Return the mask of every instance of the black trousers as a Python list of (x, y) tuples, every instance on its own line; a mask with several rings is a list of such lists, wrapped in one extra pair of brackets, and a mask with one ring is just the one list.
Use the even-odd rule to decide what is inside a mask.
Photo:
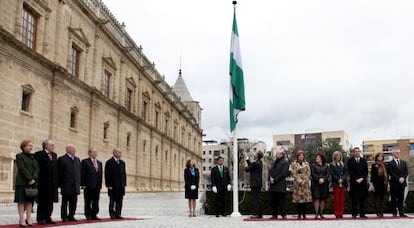
[(37, 222), (46, 221), (51, 221), (51, 215), (53, 211), (53, 200), (52, 196), (43, 196), (39, 194), (39, 195), (38, 199), (37, 214), (36, 218)]
[(285, 217), (286, 215), (286, 208), (285, 197), (285, 193), (284, 193), (272, 191), (270, 192), (271, 204), (272, 216), (277, 217), (279, 211), (282, 217)]
[(100, 189), (86, 189), (85, 187), (84, 192), (84, 200), (85, 204), (84, 213), (86, 218), (95, 218), (99, 211), (99, 203)]
[(358, 210), (357, 208), (359, 203), (359, 208), (360, 216), (365, 216), (365, 201), (366, 195), (361, 194), (359, 195), (351, 195), (352, 212), (352, 216), (357, 216), (358, 212)]
[[(76, 211), (77, 203), (77, 194), (72, 194), (74, 195), (62, 196), (61, 212), (61, 216), (62, 220), (69, 219), (73, 219)], [(69, 212), (68, 210), (69, 208)]]
[(121, 216), (122, 207), (123, 201), (123, 196), (114, 196), (112, 195), (108, 197), (110, 197), (109, 208), (109, 214), (111, 218), (116, 218)]
[(216, 213), (214, 214), (219, 215), (227, 215), (227, 210), (226, 191), (224, 190), (217, 190), (219, 191), (215, 194), (214, 195), (214, 204)]
[(306, 209), (307, 203), (296, 203), (296, 207), (298, 215), (301, 216), (301, 215), (306, 216)]
[(257, 215), (262, 216), (262, 212), (261, 201), (260, 197), (261, 189), (260, 187), (252, 187), (251, 189), (252, 195), (252, 199), (254, 211), (254, 215)]
[(404, 198), (404, 193), (405, 187), (399, 186), (392, 186), (390, 190), (391, 198), (391, 205), (393, 212), (393, 213), (395, 216), (397, 207), (400, 215), (404, 215), (404, 210), (403, 206)]

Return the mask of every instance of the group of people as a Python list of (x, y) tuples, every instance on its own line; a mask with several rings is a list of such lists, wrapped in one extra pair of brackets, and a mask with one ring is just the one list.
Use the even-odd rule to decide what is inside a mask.
[[(328, 164), (323, 154), (317, 154), (312, 164), (306, 160), (304, 151), (299, 150), (296, 155), (296, 160), (290, 164), (284, 151), (278, 151), (269, 171), (268, 176), (272, 219), (277, 219), (279, 214), (284, 220), (286, 216), (286, 202), (285, 197), (287, 190), (287, 178), (289, 174), (289, 165), (291, 169), (291, 174), (293, 178), (293, 184), (292, 203), (296, 204), (298, 219), (306, 219), (307, 204), (313, 202), (315, 219), (323, 219), (326, 201), (329, 197), (331, 186), (333, 190), (333, 211), (336, 218), (343, 218), (345, 205), (346, 192), (349, 186), (351, 202), (351, 212), (352, 218), (367, 218), (365, 211), (365, 201), (369, 191), (373, 192), (376, 212), (377, 217), (383, 217), (383, 200), (386, 193), (390, 192), (393, 217), (406, 217), (403, 206), (404, 198), (404, 191), (407, 185), (408, 170), (406, 162), (400, 158), (400, 150), (395, 148), (392, 152), (393, 158), (388, 164), (385, 163), (383, 153), (375, 154), (375, 160), (371, 167), (370, 180), (368, 180), (368, 161), (362, 156), (360, 148), (356, 147), (353, 150), (353, 156), (344, 163), (342, 153), (337, 151), (332, 154), (332, 162)], [(224, 157), (219, 156), (216, 161), (217, 165), (211, 171), (211, 184), (214, 195), (214, 201), (215, 213), (217, 217), (221, 215), (226, 216), (226, 191), (231, 191), (231, 182), (227, 167), (223, 166)], [(262, 185), (262, 179), (263, 165), (261, 160), (263, 153), (254, 151), (252, 162), (246, 152), (244, 156), (246, 162), (245, 171), (250, 173), (250, 185), (254, 212), (252, 218), (262, 218), (263, 214), (260, 196)]]
[[(20, 147), (22, 152), (16, 155), (17, 171), (14, 202), (18, 204), (19, 222), (20, 227), (33, 226), (31, 215), (32, 208), (35, 201), (38, 203), (36, 220), (38, 224), (51, 224), (55, 223), (51, 217), (53, 210), (53, 203), (58, 201), (58, 188), (60, 188), (61, 198), (61, 218), (63, 222), (72, 221), (76, 221), (74, 216), (77, 208), (77, 198), (83, 188), (85, 205), (84, 214), (87, 220), (100, 220), (97, 216), (99, 209), (99, 198), (102, 186), (103, 172), (102, 162), (97, 159), (98, 153), (97, 149), (93, 148), (89, 149), (88, 153), (88, 157), (81, 161), (76, 155), (76, 146), (72, 144), (66, 145), (66, 152), (63, 156), (58, 157), (54, 149), (54, 142), (50, 140), (46, 140), (42, 142), (42, 150), (32, 154), (33, 146), (31, 140), (23, 140)], [(122, 219), (121, 213), (123, 197), (125, 193), (126, 180), (125, 163), (121, 158), (123, 152), (118, 148), (114, 148), (112, 157), (106, 161), (104, 177), (110, 200), (109, 205), (109, 212), (111, 219)], [(37, 194), (30, 194), (32, 189), (37, 189)]]

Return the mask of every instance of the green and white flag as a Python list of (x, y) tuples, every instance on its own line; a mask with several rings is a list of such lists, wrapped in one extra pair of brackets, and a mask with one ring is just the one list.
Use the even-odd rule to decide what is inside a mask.
[(233, 21), (231, 42), (230, 59), (230, 129), (232, 133), (238, 121), (237, 117), (240, 112), (245, 110), (245, 101), (244, 84), (242, 64), (241, 55), (239, 44), (239, 40), (236, 19), (236, 14), (234, 11)]

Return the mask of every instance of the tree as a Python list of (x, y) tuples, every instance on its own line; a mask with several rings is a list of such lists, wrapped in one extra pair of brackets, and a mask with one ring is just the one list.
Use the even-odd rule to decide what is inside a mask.
[(328, 141), (323, 144), (322, 149), (323, 152), (326, 157), (326, 162), (328, 163), (332, 162), (332, 156), (335, 151), (338, 151), (342, 153), (342, 157), (345, 158), (345, 151), (341, 145), (338, 142), (334, 141)]

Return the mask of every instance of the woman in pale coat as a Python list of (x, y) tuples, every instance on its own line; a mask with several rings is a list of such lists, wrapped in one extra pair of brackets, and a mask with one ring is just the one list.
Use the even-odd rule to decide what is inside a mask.
[(296, 204), (298, 216), (299, 220), (300, 218), (306, 219), (306, 204), (312, 202), (312, 199), (310, 183), (311, 172), (309, 163), (305, 159), (305, 154), (303, 150), (299, 150), (296, 156), (296, 161), (293, 162), (291, 166), (292, 175), (294, 179), (293, 182), (293, 186), (292, 202)]

